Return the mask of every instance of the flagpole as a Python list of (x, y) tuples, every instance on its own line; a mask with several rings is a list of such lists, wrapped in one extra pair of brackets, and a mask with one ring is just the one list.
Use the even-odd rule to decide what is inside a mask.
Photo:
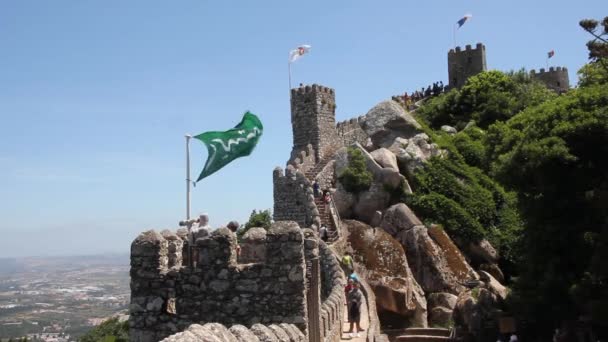
[(191, 183), (190, 174), (190, 154), (189, 145), (190, 139), (193, 137), (189, 134), (185, 134), (186, 142), (186, 183), (187, 187), (186, 196), (186, 221), (190, 220), (190, 187)]
[(453, 47), (455, 50), (456, 46), (456, 28), (457, 24), (454, 24), (453, 29)]
[(291, 79), (291, 62), (288, 61), (288, 73), (289, 85), (289, 89), (290, 99), (291, 97), (292, 82)]

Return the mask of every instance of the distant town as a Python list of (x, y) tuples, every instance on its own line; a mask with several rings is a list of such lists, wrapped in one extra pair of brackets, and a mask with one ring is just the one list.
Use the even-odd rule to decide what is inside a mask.
[(26, 337), (30, 341), (61, 342), (73, 341), (96, 325), (111, 317), (117, 316), (126, 320), (129, 301), (129, 260), (127, 254), (112, 256), (42, 257), (0, 259), (0, 341), (16, 340)]

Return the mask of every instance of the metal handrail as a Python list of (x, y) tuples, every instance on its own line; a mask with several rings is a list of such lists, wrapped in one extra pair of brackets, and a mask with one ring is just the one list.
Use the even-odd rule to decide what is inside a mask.
[(336, 229), (336, 236), (337, 234), (336, 240), (340, 237), (341, 227), (341, 219), (339, 215), (339, 212), (335, 204), (335, 202), (332, 194), (329, 191), (330, 199), (330, 215), (331, 215), (334, 222), (334, 225)]

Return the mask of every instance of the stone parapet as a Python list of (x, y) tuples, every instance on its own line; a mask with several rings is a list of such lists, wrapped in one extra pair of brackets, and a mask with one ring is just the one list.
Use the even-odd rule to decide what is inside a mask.
[(296, 222), (274, 222), (265, 237), (265, 256), (262, 261), (245, 264), (238, 263), (236, 257), (236, 235), (226, 228), (218, 229), (205, 237), (197, 239), (195, 246), (199, 261), (194, 268), (176, 264), (169, 268), (170, 260), (177, 262), (179, 258), (170, 256), (170, 243), (176, 240), (167, 240), (160, 234), (154, 231), (147, 231), (136, 238), (131, 247), (131, 281), (130, 330), (131, 341), (156, 341), (183, 330), (194, 323), (214, 322), (226, 325), (243, 324), (249, 326), (257, 323), (268, 324), (292, 323), (302, 331), (306, 331), (307, 319), (305, 284), (305, 261), (302, 231)]
[(548, 71), (543, 68), (541, 68), (537, 73), (536, 70), (531, 70), (530, 77), (539, 81), (543, 83), (550, 89), (558, 93), (562, 93), (569, 90), (569, 78), (568, 69), (565, 67), (550, 67)]
[(302, 227), (320, 226), (320, 220), (319, 213), (314, 200), (314, 195), (311, 183), (301, 171), (296, 169), (292, 165), (288, 165), (284, 171), (279, 167), (275, 168), (273, 175), (273, 184), (274, 206), (273, 216), (275, 221), (281, 221), (288, 220), (297, 222)]
[(293, 324), (273, 324), (269, 325), (255, 324), (249, 328), (242, 325), (234, 325), (229, 328), (219, 323), (207, 323), (203, 325), (197, 324), (190, 325), (185, 331), (170, 336), (162, 340), (162, 342), (182, 342), (205, 341), (244, 342), (278, 341), (293, 342), (306, 342), (307, 340), (304, 334)]

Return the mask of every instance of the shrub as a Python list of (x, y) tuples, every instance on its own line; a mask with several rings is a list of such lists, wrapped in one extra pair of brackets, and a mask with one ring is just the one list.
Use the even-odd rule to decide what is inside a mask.
[(128, 321), (120, 322), (118, 318), (115, 317), (107, 320), (99, 325), (95, 327), (86, 334), (79, 339), (80, 342), (97, 342), (101, 341), (116, 342), (128, 342), (128, 334), (129, 328)]
[(242, 228), (237, 231), (237, 236), (239, 239), (251, 228), (256, 227), (260, 227), (265, 229), (269, 229), (271, 225), (272, 221), (272, 215), (270, 209), (265, 210), (260, 210), (260, 211), (253, 210), (247, 223)]
[(348, 148), (348, 165), (346, 168), (338, 178), (340, 182), (348, 192), (358, 193), (362, 191), (368, 190), (372, 183), (373, 179), (373, 175), (367, 170), (364, 156), (362, 152), (355, 148)]

